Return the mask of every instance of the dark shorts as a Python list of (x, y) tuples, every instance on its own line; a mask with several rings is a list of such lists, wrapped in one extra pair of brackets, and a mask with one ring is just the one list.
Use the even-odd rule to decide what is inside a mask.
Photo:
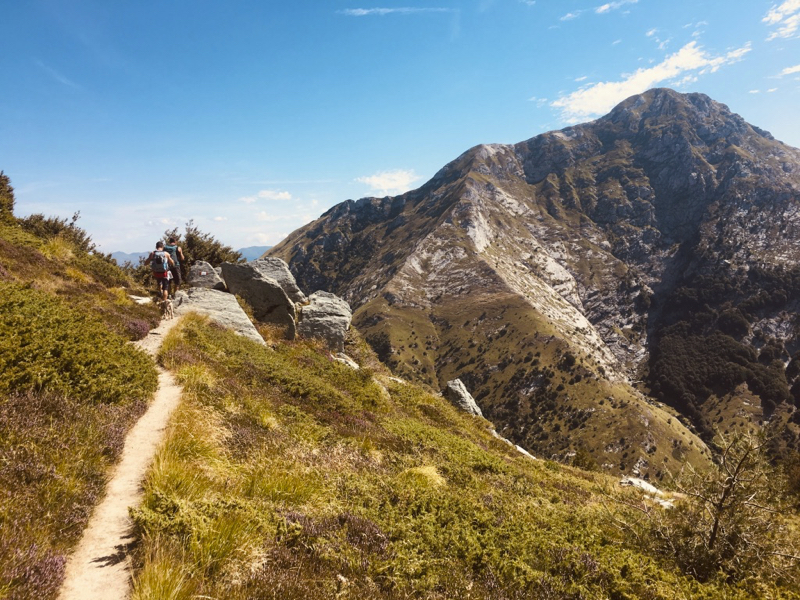
[(156, 277), (155, 279), (157, 285), (161, 291), (169, 291), (169, 289), (171, 278), (167, 277)]
[(175, 282), (176, 286), (181, 286), (182, 280), (180, 266), (173, 266), (175, 267), (170, 267), (170, 271), (172, 275), (172, 280)]

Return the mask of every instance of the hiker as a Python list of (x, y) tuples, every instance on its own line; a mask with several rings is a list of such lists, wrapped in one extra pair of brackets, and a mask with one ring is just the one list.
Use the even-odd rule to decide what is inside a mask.
[(164, 246), (164, 250), (168, 252), (175, 265), (170, 267), (170, 271), (174, 282), (174, 292), (171, 294), (173, 298), (178, 291), (182, 282), (181, 269), (181, 264), (185, 261), (181, 246), (177, 246), (177, 241), (174, 237), (170, 237), (167, 244)]
[(153, 277), (155, 278), (158, 289), (161, 293), (163, 302), (168, 299), (169, 288), (172, 275), (170, 267), (174, 262), (168, 252), (164, 251), (164, 243), (161, 241), (157, 241), (155, 248), (144, 262), (145, 265), (152, 263), (151, 270)]

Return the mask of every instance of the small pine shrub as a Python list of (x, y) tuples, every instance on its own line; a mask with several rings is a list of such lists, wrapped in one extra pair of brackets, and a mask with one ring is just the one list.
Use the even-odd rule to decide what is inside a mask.
[(2, 171), (0, 171), (0, 222), (5, 222), (10, 223), (14, 221), (13, 211), (15, 202), (13, 187), (11, 186), (9, 177)]
[(88, 313), (68, 307), (64, 302), (39, 291), (14, 284), (0, 283), (0, 371), (4, 372), (0, 384), (0, 393), (43, 391), (81, 397), (89, 401), (113, 403), (149, 397), (157, 387), (157, 377), (151, 361), (143, 352), (128, 345), (123, 338), (109, 331), (102, 321)]

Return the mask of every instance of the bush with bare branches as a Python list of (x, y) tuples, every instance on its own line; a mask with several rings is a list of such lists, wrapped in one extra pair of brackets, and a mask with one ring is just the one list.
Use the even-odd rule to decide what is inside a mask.
[(778, 471), (770, 466), (765, 453), (766, 440), (743, 434), (725, 438), (719, 434), (715, 440), (717, 455), (716, 468), (700, 471), (687, 464), (674, 480), (676, 494), (675, 507), (667, 510), (655, 503), (630, 504), (637, 516), (619, 522), (642, 546), (673, 562), (685, 573), (702, 582), (718, 577), (730, 583), (743, 581), (751, 577), (759, 577), (763, 580), (800, 581), (800, 555), (787, 529), (787, 512), (792, 512), (785, 504), (784, 483)]

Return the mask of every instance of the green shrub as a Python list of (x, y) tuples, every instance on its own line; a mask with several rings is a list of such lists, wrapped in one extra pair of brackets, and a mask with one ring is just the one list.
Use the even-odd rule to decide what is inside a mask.
[(645, 506), (644, 528), (636, 535), (646, 548), (672, 561), (685, 573), (703, 583), (716, 578), (729, 583), (764, 585), (756, 581), (759, 574), (767, 574), (786, 585), (797, 584), (800, 574), (799, 549), (788, 526), (782, 474), (768, 464), (765, 442), (743, 435), (737, 435), (727, 439), (717, 436), (719, 465), (710, 470), (698, 471), (687, 466), (674, 482), (680, 495), (673, 509), (666, 511)]
[(10, 180), (7, 175), (5, 175), (3, 171), (0, 171), (0, 222), (10, 223), (14, 221), (13, 211), (15, 202), (13, 191), (13, 188), (10, 184)]
[(62, 301), (39, 291), (14, 284), (0, 283), (0, 370), (3, 374), (0, 384), (0, 393), (31, 391), (45, 391), (84, 398), (89, 401), (111, 403), (150, 397), (157, 387), (157, 377), (151, 360), (141, 351), (132, 347), (121, 337), (109, 331), (103, 322), (86, 311), (70, 308)]
[(66, 240), (80, 253), (87, 253), (95, 250), (95, 245), (86, 231), (76, 225), (81, 214), (77, 211), (70, 220), (56, 217), (47, 217), (42, 214), (34, 214), (17, 220), (22, 228), (39, 238), (47, 240), (60, 237)]
[(224, 262), (237, 263), (245, 262), (244, 258), (239, 252), (215, 239), (213, 235), (202, 231), (190, 220), (185, 226), (185, 231), (182, 236), (176, 228), (164, 232), (164, 239), (165, 243), (171, 237), (176, 239), (178, 245), (182, 247), (186, 264), (190, 265), (199, 260), (207, 262), (217, 267)]

